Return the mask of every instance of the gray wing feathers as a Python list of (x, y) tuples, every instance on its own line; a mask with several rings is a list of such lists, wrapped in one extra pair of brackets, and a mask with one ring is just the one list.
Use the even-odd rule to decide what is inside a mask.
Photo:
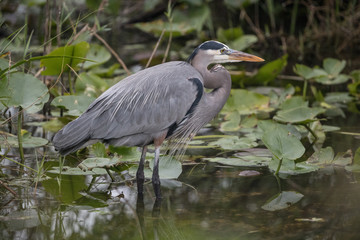
[(195, 77), (201, 79), (201, 75), (189, 64), (182, 62), (169, 62), (141, 71), (126, 78), (109, 89), (105, 92), (89, 106), (88, 110), (77, 119), (70, 123), (56, 134), (53, 141), (56, 148), (62, 152), (61, 149), (72, 151), (82, 147), (87, 142), (92, 139), (105, 140), (119, 139), (125, 136), (143, 134), (147, 134), (158, 133), (166, 129), (175, 122), (181, 121), (192, 104), (196, 97), (196, 88), (192, 82), (187, 80)]

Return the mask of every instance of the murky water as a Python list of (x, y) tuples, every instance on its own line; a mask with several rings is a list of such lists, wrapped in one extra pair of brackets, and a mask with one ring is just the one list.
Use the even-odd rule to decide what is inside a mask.
[[(113, 184), (105, 177), (63, 176), (57, 180), (46, 180), (39, 187), (23, 188), (21, 182), (12, 188), (21, 195), (14, 197), (2, 188), (1, 199), (2, 204), (0, 222), (1, 239), (208, 239), (360, 239), (358, 227), (360, 222), (360, 175), (353, 175), (340, 168), (330, 167), (311, 174), (295, 176), (288, 179), (277, 179), (265, 170), (260, 171), (262, 175), (251, 177), (238, 177), (241, 169), (210, 164), (184, 165), (184, 171), (178, 181), (163, 181), (163, 198), (161, 202), (155, 202), (151, 184), (146, 184), (144, 199), (137, 199), (136, 187), (129, 181)], [(294, 192), (304, 194), (299, 201), (282, 210), (274, 211), (264, 210), (264, 205), (279, 194), (279, 193)]]

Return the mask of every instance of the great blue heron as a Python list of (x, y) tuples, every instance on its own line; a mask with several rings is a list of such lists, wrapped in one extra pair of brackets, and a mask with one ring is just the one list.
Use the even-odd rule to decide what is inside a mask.
[[(208, 66), (213, 63), (238, 62), (244, 61), (253, 62), (265, 61), (259, 57), (231, 49), (224, 44), (216, 41), (207, 41), (198, 46), (186, 61), (172, 61), (142, 70), (122, 80), (110, 88), (94, 101), (84, 113), (75, 120), (69, 123), (54, 136), (53, 141), (55, 147), (62, 155), (66, 155), (79, 149), (99, 141), (116, 146), (138, 146), (143, 148), (136, 176), (138, 193), (142, 195), (144, 179), (144, 164), (148, 144), (155, 144), (155, 153), (152, 180), (154, 191), (157, 198), (161, 197), (159, 173), (158, 171), (160, 151), (160, 147), (165, 139), (175, 140), (177, 139), (188, 140), (219, 113), (229, 96), (231, 87), (231, 80), (229, 72), (221, 65), (217, 64), (208, 70)], [(204, 88), (213, 89), (209, 94)]]

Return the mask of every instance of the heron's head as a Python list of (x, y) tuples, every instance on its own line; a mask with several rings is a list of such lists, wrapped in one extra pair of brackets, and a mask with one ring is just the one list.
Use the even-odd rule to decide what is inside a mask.
[(247, 61), (248, 62), (259, 62), (264, 61), (262, 58), (249, 54), (239, 51), (231, 49), (226, 45), (222, 43), (216, 41), (210, 40), (212, 41), (207, 41), (198, 46), (193, 52), (187, 60), (187, 62), (193, 64), (196, 62), (201, 62), (204, 64), (218, 63), (237, 62)]

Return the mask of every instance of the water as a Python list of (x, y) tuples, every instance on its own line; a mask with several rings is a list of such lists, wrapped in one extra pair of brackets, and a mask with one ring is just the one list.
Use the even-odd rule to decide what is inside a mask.
[[(264, 169), (260, 171), (262, 175), (251, 177), (239, 177), (239, 173), (242, 169), (211, 164), (184, 165), (184, 171), (177, 181), (163, 181), (163, 198), (160, 204), (155, 202), (151, 184), (146, 184), (143, 202), (137, 199), (136, 188), (131, 181), (110, 184), (110, 179), (103, 176), (95, 178), (80, 176), (62, 176), (60, 180), (47, 180), (37, 187), (22, 187), (28, 185), (21, 182), (12, 187), (19, 195), (14, 197), (2, 188), (1, 197), (2, 204), (0, 222), (1, 239), (204, 239), (360, 239), (358, 225), (360, 221), (360, 209), (357, 205), (360, 201), (360, 176), (346, 172), (343, 168), (329, 167), (315, 173), (295, 176), (287, 179), (278, 179)], [(304, 194), (300, 200), (283, 210), (269, 211), (263, 209), (264, 204), (279, 193), (291, 191)]]

